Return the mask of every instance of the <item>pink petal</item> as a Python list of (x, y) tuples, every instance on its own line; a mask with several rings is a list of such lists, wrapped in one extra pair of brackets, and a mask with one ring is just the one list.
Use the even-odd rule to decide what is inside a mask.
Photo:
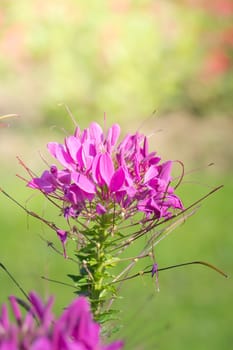
[(70, 156), (66, 151), (64, 147), (65, 146), (60, 145), (59, 146), (56, 151), (56, 157), (57, 159), (62, 165), (68, 169), (72, 170), (73, 168), (74, 161), (73, 160)]
[(69, 154), (76, 163), (77, 160), (77, 153), (78, 151), (81, 146), (81, 142), (80, 141), (77, 137), (73, 136), (68, 136), (65, 141), (67, 149), (68, 149)]
[(111, 178), (112, 178), (114, 172), (114, 168), (112, 160), (109, 154), (110, 153), (105, 153), (101, 155), (99, 161), (99, 170), (101, 178), (103, 179), (105, 183), (109, 186)]
[(56, 151), (59, 145), (57, 142), (49, 142), (47, 145), (48, 151), (49, 149), (50, 154), (56, 158)]
[(72, 165), (73, 163), (73, 161), (69, 154), (66, 151), (64, 146), (59, 144), (55, 142), (51, 142), (47, 144), (47, 147), (50, 153), (64, 166), (68, 169), (73, 169)]
[(0, 316), (0, 324), (6, 329), (8, 328), (10, 324), (9, 321), (8, 312), (7, 308), (5, 304), (2, 304)]
[(159, 177), (163, 180), (164, 180), (166, 184), (170, 182), (171, 180), (171, 175), (172, 161), (168, 161), (166, 162), (162, 164), (161, 164), (160, 168), (160, 172)]
[(96, 192), (94, 183), (88, 179), (85, 175), (77, 173), (72, 173), (72, 179), (77, 186), (82, 190), (87, 193), (91, 194), (95, 194)]
[(15, 297), (14, 296), (10, 296), (9, 298), (13, 312), (14, 316), (17, 321), (20, 321), (21, 319), (21, 312), (17, 301)]
[(80, 138), (81, 134), (81, 131), (78, 125), (75, 130), (74, 135), (76, 138)]
[(102, 204), (98, 203), (96, 206), (96, 210), (97, 214), (101, 215), (105, 214), (107, 210), (106, 209)]
[(118, 139), (120, 134), (120, 126), (118, 124), (114, 124), (111, 128), (109, 128), (106, 140), (107, 142), (107, 149), (110, 153), (112, 147), (114, 147), (117, 142)]
[(44, 313), (44, 305), (42, 301), (38, 296), (36, 293), (32, 292), (29, 295), (30, 300), (33, 307), (33, 311), (35, 311), (36, 315), (37, 316), (38, 316), (40, 321), (44, 320), (43, 319)]
[(152, 165), (153, 166), (150, 166), (148, 170), (146, 172), (144, 178), (144, 183), (146, 183), (150, 181), (152, 179), (158, 176), (158, 169), (157, 167)]
[(94, 122), (92, 123), (91, 123), (89, 127), (90, 135), (91, 139), (95, 140), (95, 143), (97, 146), (103, 142), (103, 133), (102, 129), (98, 123)]
[(114, 342), (106, 346), (104, 346), (103, 350), (119, 350), (123, 348), (124, 346), (124, 342), (122, 341), (114, 341)]
[(48, 194), (53, 192), (55, 191), (57, 186), (56, 184), (56, 180), (52, 174), (48, 171), (44, 171), (40, 178), (34, 178), (26, 185), (31, 188), (38, 189)]
[(94, 182), (99, 184), (102, 185), (100, 176), (99, 169), (99, 162), (101, 154), (97, 154), (93, 161), (92, 166), (92, 175)]
[(47, 337), (43, 337), (43, 336), (41, 337), (36, 339), (33, 343), (30, 348), (32, 350), (51, 350), (52, 346), (51, 342)]
[(125, 173), (122, 167), (120, 167), (113, 175), (110, 182), (110, 186), (109, 187), (111, 192), (115, 192), (119, 190), (122, 186), (124, 184), (125, 178)]

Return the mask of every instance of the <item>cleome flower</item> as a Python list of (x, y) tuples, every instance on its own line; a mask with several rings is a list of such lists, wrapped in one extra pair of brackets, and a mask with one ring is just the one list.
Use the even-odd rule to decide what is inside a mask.
[(146, 219), (167, 219), (173, 215), (173, 211), (183, 209), (182, 203), (178, 196), (174, 193), (174, 189), (171, 185), (172, 177), (171, 178), (172, 161), (162, 162), (155, 152), (149, 153), (148, 146), (148, 138), (142, 134), (127, 134), (119, 144), (120, 126), (116, 124), (109, 128), (106, 137), (99, 124), (92, 122), (88, 128), (82, 131), (77, 127), (74, 134), (65, 138), (64, 145), (56, 142), (49, 142), (47, 146), (50, 153), (58, 162), (60, 166), (51, 165), (50, 169), (44, 171), (40, 177), (33, 177), (27, 186), (41, 191), (50, 198), (58, 200), (63, 214), (67, 219), (71, 217), (75, 218), (82, 217), (95, 219), (97, 217), (106, 213), (111, 214), (117, 214), (116, 218), (122, 216), (126, 219), (141, 211)]
[[(114, 311), (108, 307), (117, 296), (117, 290), (115, 284), (121, 277), (125, 278), (128, 272), (139, 258), (148, 258), (154, 260), (154, 248), (161, 235), (169, 229), (170, 222), (157, 230), (159, 224), (174, 218), (177, 213), (183, 211), (183, 205), (180, 199), (175, 193), (175, 189), (172, 185), (172, 161), (163, 162), (156, 152), (149, 152), (148, 138), (141, 133), (127, 134), (119, 143), (120, 129), (118, 124), (112, 125), (105, 135), (99, 124), (92, 122), (89, 127), (81, 131), (78, 126), (73, 135), (66, 137), (63, 144), (55, 142), (49, 142), (47, 146), (49, 153), (56, 159), (57, 165), (53, 164), (38, 177), (34, 177), (33, 173), (25, 166), (32, 179), (27, 183), (29, 187), (40, 191), (54, 204), (59, 208), (68, 225), (68, 231), (59, 228), (53, 223), (49, 222), (33, 213), (33, 215), (40, 219), (56, 232), (62, 244), (64, 254), (66, 258), (66, 243), (68, 238), (75, 242), (75, 259), (80, 267), (77, 275), (69, 275), (80, 295), (84, 295), (89, 297), (95, 319), (102, 323), (105, 318), (114, 319)], [(119, 275), (115, 276), (113, 268), (124, 261), (124, 253), (136, 240), (140, 240), (145, 235), (147, 243), (143, 245), (129, 264)], [(75, 219), (75, 226), (71, 225), (70, 219)], [(147, 232), (151, 232), (148, 238)]]
[(0, 315), (0, 350), (18, 350), (22, 349), (27, 350), (101, 350), (115, 350), (122, 349), (123, 345), (122, 341), (116, 341), (109, 345), (103, 345), (100, 339), (100, 325), (93, 321), (88, 301), (85, 297), (81, 297), (77, 298), (69, 305), (58, 319), (55, 318), (51, 310), (53, 302), (53, 297), (50, 297), (45, 305), (38, 296), (33, 291), (29, 295), (31, 305), (24, 317), (22, 316), (17, 297), (12, 296), (9, 298), (15, 321), (11, 321), (8, 316), (8, 311), (5, 304), (2, 305), (2, 309)]

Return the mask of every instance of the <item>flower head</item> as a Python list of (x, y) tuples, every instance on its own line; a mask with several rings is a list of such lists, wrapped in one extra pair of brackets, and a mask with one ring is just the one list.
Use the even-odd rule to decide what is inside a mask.
[(182, 203), (175, 193), (171, 183), (172, 179), (171, 175), (172, 161), (162, 162), (155, 152), (149, 153), (147, 137), (139, 133), (126, 135), (121, 142), (117, 144), (120, 133), (120, 127), (116, 124), (109, 128), (106, 137), (99, 124), (92, 122), (88, 128), (81, 132), (78, 127), (73, 135), (65, 138), (64, 144), (53, 142), (48, 142), (48, 150), (61, 166), (60, 170), (53, 164), (49, 170), (45, 170), (40, 177), (33, 178), (28, 184), (29, 187), (38, 189), (47, 195), (58, 200), (61, 204), (61, 209), (65, 218), (82, 216), (88, 218), (95, 218), (102, 214), (108, 213), (123, 214), (130, 218), (139, 211), (143, 213), (146, 218), (158, 219), (171, 217), (174, 210), (183, 208)]
[(33, 350), (55, 350), (59, 349), (70, 350), (117, 350), (122, 348), (123, 344), (120, 340), (108, 345), (103, 345), (100, 338), (100, 327), (97, 323), (93, 321), (88, 301), (83, 297), (76, 298), (65, 310), (57, 320), (51, 310), (53, 303), (53, 299), (51, 296), (46, 303), (42, 302), (38, 295), (33, 292), (29, 295), (31, 304), (30, 308), (24, 317), (22, 317), (16, 297), (10, 296), (10, 301), (15, 321), (11, 322), (8, 317), (8, 313), (6, 305), (2, 305), (2, 310), (0, 314), (0, 350), (14, 350), (18, 349)]

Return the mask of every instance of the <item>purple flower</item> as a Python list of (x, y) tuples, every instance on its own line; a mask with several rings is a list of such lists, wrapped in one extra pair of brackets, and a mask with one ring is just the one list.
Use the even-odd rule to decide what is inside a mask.
[(153, 277), (153, 276), (158, 274), (158, 264), (156, 263), (154, 263), (152, 267), (151, 273), (152, 277)]
[(16, 350), (20, 349), (29, 350), (56, 350), (60, 349), (67, 350), (118, 350), (123, 348), (123, 342), (117, 341), (109, 345), (103, 345), (100, 336), (100, 325), (93, 321), (88, 301), (85, 297), (80, 297), (76, 299), (69, 305), (57, 320), (51, 311), (54, 299), (51, 296), (46, 303), (43, 303), (36, 293), (32, 292), (29, 295), (31, 305), (29, 310), (23, 318), (19, 308), (17, 300), (14, 296), (9, 297), (15, 321), (10, 321), (6, 305), (2, 304), (2, 309), (0, 315), (0, 350)]
[(64, 257), (66, 258), (67, 256), (65, 246), (67, 239), (68, 234), (67, 231), (65, 231), (61, 229), (57, 229), (57, 231), (56, 231), (59, 238), (62, 244), (63, 248)]
[(122, 141), (117, 145), (120, 132), (120, 127), (116, 124), (109, 128), (106, 137), (98, 123), (91, 123), (89, 127), (83, 131), (76, 129), (74, 135), (66, 137), (64, 144), (53, 142), (48, 143), (48, 149), (50, 153), (58, 162), (63, 169), (59, 170), (53, 164), (49, 170), (45, 170), (40, 177), (32, 179), (27, 185), (32, 188), (38, 189), (48, 196), (61, 202), (62, 213), (67, 219), (70, 217), (77, 218), (81, 216), (89, 220), (95, 220), (98, 215), (113, 214), (115, 218), (121, 217), (123, 212), (125, 220), (140, 211), (146, 219), (156, 220), (162, 218), (167, 219), (171, 217), (176, 210), (182, 210), (183, 206), (179, 197), (174, 193), (174, 189), (171, 184), (172, 180), (171, 174), (172, 166), (172, 161), (161, 162), (161, 158), (154, 152), (149, 153), (148, 138), (140, 133), (126, 135)]
[(153, 278), (155, 274), (156, 278), (155, 279), (156, 283), (157, 291), (159, 291), (159, 287), (158, 274), (158, 264), (156, 263), (154, 263), (152, 267), (151, 273)]

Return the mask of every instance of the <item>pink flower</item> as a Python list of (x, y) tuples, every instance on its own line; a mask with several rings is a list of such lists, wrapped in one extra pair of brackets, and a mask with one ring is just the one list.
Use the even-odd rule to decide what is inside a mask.
[(59, 171), (54, 165), (48, 170), (44, 171), (40, 177), (32, 179), (27, 185), (32, 188), (38, 189), (47, 195), (62, 202), (63, 213), (66, 218), (83, 216), (95, 220), (96, 216), (114, 212), (116, 217), (123, 211), (126, 218), (140, 211), (152, 219), (169, 218), (176, 209), (184, 209), (181, 201), (174, 193), (171, 183), (172, 179), (171, 175), (172, 161), (162, 162), (160, 157), (154, 152), (149, 153), (148, 138), (140, 133), (128, 135), (117, 145), (120, 133), (120, 126), (116, 124), (110, 127), (105, 137), (100, 125), (94, 122), (85, 130), (76, 129), (74, 135), (66, 137), (64, 144), (53, 142), (48, 143), (48, 150), (61, 166)]
[(77, 298), (69, 305), (57, 320), (51, 311), (54, 299), (51, 296), (46, 303), (43, 303), (36, 293), (32, 292), (29, 295), (30, 302), (31, 304), (25, 316), (22, 316), (18, 303), (17, 298), (13, 296), (9, 297), (15, 321), (11, 321), (8, 317), (8, 312), (5, 304), (2, 305), (2, 309), (0, 315), (0, 350), (14, 350), (18, 349), (33, 350), (56, 350), (60, 349), (67, 350), (118, 350), (123, 348), (123, 342), (117, 341), (109, 345), (103, 345), (100, 338), (100, 326), (92, 318), (88, 301), (85, 297), (81, 297)]

